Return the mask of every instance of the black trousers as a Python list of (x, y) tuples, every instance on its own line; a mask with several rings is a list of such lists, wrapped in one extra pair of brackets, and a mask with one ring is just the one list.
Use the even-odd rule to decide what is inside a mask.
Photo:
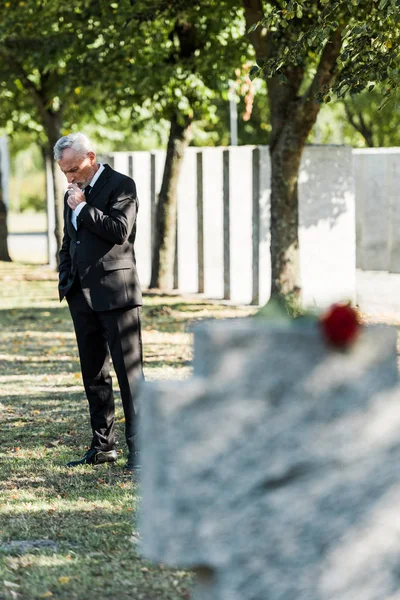
[(96, 312), (88, 306), (82, 291), (77, 277), (67, 295), (67, 299), (75, 330), (79, 353), (83, 382), (89, 406), (91, 425), (93, 434), (91, 448), (105, 451), (113, 449), (115, 445), (115, 429), (114, 398), (110, 368), (110, 354), (112, 359), (119, 385), (125, 418), (125, 434), (129, 452), (135, 452), (135, 439), (137, 428), (137, 398), (139, 387), (143, 380), (143, 360), (140, 315), (140, 307), (127, 307), (108, 311)]

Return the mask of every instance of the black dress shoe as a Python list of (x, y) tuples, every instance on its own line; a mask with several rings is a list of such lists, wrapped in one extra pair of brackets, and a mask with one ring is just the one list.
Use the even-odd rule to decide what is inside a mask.
[(129, 471), (133, 471), (141, 468), (140, 460), (140, 456), (138, 451), (134, 451), (136, 452), (129, 452), (127, 461), (124, 466), (124, 469)]
[(69, 467), (73, 467), (84, 464), (90, 464), (95, 465), (104, 463), (109, 462), (113, 462), (117, 460), (117, 453), (115, 449), (108, 451), (104, 451), (93, 449), (89, 449), (84, 455), (81, 459), (73, 461), (68, 462), (66, 466)]

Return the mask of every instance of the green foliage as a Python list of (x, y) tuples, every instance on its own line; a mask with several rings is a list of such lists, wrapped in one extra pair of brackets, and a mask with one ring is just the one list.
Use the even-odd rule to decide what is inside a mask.
[(317, 122), (309, 138), (310, 143), (346, 144), (357, 148), (372, 147), (383, 147), (400, 146), (400, 132), (398, 112), (395, 98), (398, 93), (395, 89), (392, 100), (383, 107), (384, 91), (377, 86), (372, 92), (365, 90), (359, 94), (351, 96), (347, 96), (339, 101), (334, 101), (327, 105), (322, 105)]
[(343, 132), (345, 136), (354, 138), (353, 145), (359, 146), (378, 147), (400, 146), (400, 132), (398, 110), (399, 105), (398, 96), (399, 89), (395, 89), (390, 96), (390, 102), (385, 102), (385, 89), (380, 86), (376, 86), (372, 91), (366, 90), (356, 95), (346, 97), (343, 101), (343, 110), (345, 114), (345, 119), (343, 127)]
[[(110, 2), (90, 0), (54, 3), (47, 0), (27, 0), (21, 3), (6, 2), (0, 5), (0, 98), (0, 126), (7, 127), (8, 132), (32, 132), (43, 146), (46, 142), (46, 115), (59, 115), (62, 134), (79, 129), (100, 131), (98, 138), (115, 149), (126, 143), (132, 148), (144, 149), (165, 144), (165, 128), (173, 113), (205, 122), (210, 129), (220, 127), (219, 106), (226, 113), (221, 100), (229, 87), (229, 81), (235, 78), (235, 69), (248, 60), (252, 53), (244, 36), (245, 28), (242, 11), (235, 0), (210, 0), (190, 6), (185, 2), (156, 1), (150, 6), (146, 0)], [(137, 139), (143, 133), (148, 142)], [(221, 133), (218, 138), (226, 137), (226, 132)]]
[[(178, 119), (206, 120), (210, 123), (217, 123), (216, 104), (229, 87), (229, 80), (235, 77), (235, 69), (246, 61), (252, 54), (244, 37), (245, 29), (243, 15), (236, 0), (223, 0), (219, 3), (209, 0), (191, 6), (187, 3), (154, 1), (151, 12), (146, 0), (138, 0), (127, 13), (125, 4), (119, 4), (113, 22), (103, 31), (101, 44), (98, 48), (99, 58), (105, 68), (100, 83), (101, 94), (109, 99), (109, 110), (118, 112), (121, 108), (132, 107), (133, 118), (140, 123), (152, 118), (170, 120), (173, 115), (178, 115)], [(132, 35), (128, 36), (125, 31), (133, 26)], [(129, 15), (129, 25), (123, 27)], [(120, 40), (116, 48), (117, 31)]]
[(292, 292), (272, 297), (270, 299), (265, 305), (261, 307), (255, 315), (256, 318), (260, 318), (277, 321), (289, 324), (292, 319), (303, 318), (310, 316), (311, 313), (306, 312), (301, 305), (300, 292), (300, 288), (295, 288)]
[(50, 138), (59, 134), (62, 119), (65, 127), (69, 127), (80, 115), (90, 111), (95, 89), (87, 86), (86, 93), (82, 95), (78, 106), (76, 101), (82, 90), (81, 84), (89, 75), (88, 57), (85, 51), (90, 41), (95, 39), (89, 15), (92, 7), (90, 2), (68, 2), (56, 3), (45, 0), (25, 0), (21, 2), (5, 2), (0, 5), (0, 125), (7, 128), (9, 133), (20, 131), (34, 134), (38, 142), (44, 146)]
[(43, 165), (43, 157), (38, 146), (31, 142), (28, 146), (29, 137), (15, 136), (17, 141), (20, 137), (20, 144), (14, 143), (10, 146), (12, 161), (12, 168), (10, 186), (10, 210), (16, 212), (22, 212), (28, 210), (40, 212), (46, 210), (46, 198), (45, 177)]
[(317, 92), (319, 101), (330, 102), (332, 91), (339, 99), (349, 93), (356, 94), (376, 83), (385, 83), (386, 87), (384, 95), (389, 96), (394, 88), (399, 84), (399, 41), (400, 27), (399, 7), (397, 0), (330, 0), (318, 2), (312, 0), (290, 0), (267, 6), (265, 17), (255, 27), (266, 27), (273, 40), (273, 53), (260, 65), (266, 77), (279, 76), (284, 83), (286, 69), (293, 67), (303, 67), (312, 75), (318, 66), (323, 50), (336, 31), (341, 32), (342, 43), (340, 55), (335, 65), (337, 75), (332, 85), (328, 85)]

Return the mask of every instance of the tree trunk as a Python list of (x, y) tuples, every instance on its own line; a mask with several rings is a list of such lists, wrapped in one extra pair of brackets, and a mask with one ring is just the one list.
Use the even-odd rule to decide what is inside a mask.
[(368, 147), (374, 147), (379, 146), (379, 144), (375, 144), (372, 127), (371, 125), (369, 128), (364, 119), (361, 108), (359, 111), (351, 109), (349, 102), (345, 100), (344, 105), (347, 118), (352, 127), (362, 135)]
[(173, 289), (174, 275), (174, 267), (176, 243), (177, 211), (177, 187), (185, 149), (189, 144), (191, 118), (181, 116), (180, 120), (175, 113), (172, 119), (165, 163), (162, 185), (158, 200), (154, 233), (155, 239), (153, 250), (150, 288), (158, 288), (166, 291)]
[(289, 296), (296, 293), (300, 288), (299, 255), (299, 245), (298, 236), (299, 222), (298, 199), (298, 172), (304, 144), (295, 143), (291, 149), (289, 145), (290, 136), (283, 134), (277, 145), (270, 148), (271, 170), (271, 197), (270, 201), (271, 211), (271, 297)]
[[(336, 75), (335, 64), (341, 48), (341, 27), (332, 33), (323, 50), (314, 76), (306, 91), (302, 95), (300, 91), (307, 77), (305, 66), (291, 66), (284, 69), (286, 83), (282, 83), (277, 76), (266, 79), (270, 104), (272, 129), (270, 139), (271, 175), (271, 268), (272, 272), (271, 291), (271, 299), (279, 299), (288, 307), (298, 305), (300, 288), (299, 257), (299, 237), (298, 176), (302, 154), (309, 134), (316, 121), (320, 107), (315, 101), (318, 94), (332, 84)], [(244, 9), (249, 38), (255, 50), (258, 64), (263, 65), (266, 60), (274, 54), (275, 37), (272, 31), (261, 25), (251, 28), (264, 20), (263, 0), (242, 0)]]
[(59, 168), (53, 156), (53, 149), (55, 144), (61, 136), (61, 132), (62, 114), (61, 110), (56, 113), (47, 109), (43, 124), (47, 135), (48, 143), (44, 149), (45, 163), (47, 157), (52, 167), (52, 175), (54, 190), (55, 212), (55, 236), (57, 245), (56, 258), (57, 266), (59, 262), (59, 248), (60, 250), (63, 234), (63, 209), (64, 211), (63, 200), (64, 196), (59, 174), (57, 170)]
[(8, 250), (8, 244), (7, 240), (8, 236), (7, 221), (7, 209), (3, 200), (2, 186), (1, 179), (1, 171), (0, 174), (0, 261), (11, 261)]
[(300, 131), (297, 125), (297, 115), (301, 109), (298, 94), (304, 75), (303, 69), (299, 67), (288, 70), (288, 83), (283, 84), (276, 78), (266, 80), (270, 104), (272, 129), (270, 139), (271, 179), (271, 297), (280, 299), (297, 300), (298, 292), (300, 288), (299, 253), (299, 242), (298, 235), (299, 221), (298, 198), (298, 175), (301, 158), (307, 137), (311, 126), (303, 127)]

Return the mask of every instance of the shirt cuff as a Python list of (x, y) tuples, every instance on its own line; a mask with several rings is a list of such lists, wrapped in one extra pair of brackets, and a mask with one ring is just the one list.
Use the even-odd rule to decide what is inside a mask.
[(83, 207), (88, 203), (84, 201), (80, 203), (79, 203), (76, 208), (75, 208), (73, 212), (77, 218), (83, 208)]

